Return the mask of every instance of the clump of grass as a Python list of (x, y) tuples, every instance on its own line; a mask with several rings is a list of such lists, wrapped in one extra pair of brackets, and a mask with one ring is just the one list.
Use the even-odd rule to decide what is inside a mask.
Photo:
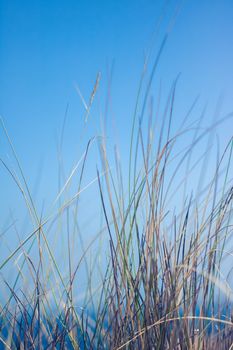
[[(186, 188), (187, 182), (192, 183), (193, 169), (189, 170), (190, 160), (195, 148), (201, 140), (211, 134), (216, 124), (199, 133), (198, 127), (189, 145), (178, 154), (174, 154), (175, 146), (178, 141), (189, 129), (180, 129), (176, 135), (171, 135), (171, 127), (176, 83), (174, 83), (166, 108), (165, 118), (159, 134), (154, 134), (149, 120), (147, 141), (140, 122), (135, 137), (135, 157), (133, 161), (133, 148), (131, 152), (129, 177), (128, 199), (123, 194), (122, 173), (118, 175), (118, 185), (111, 171), (105, 173), (108, 202), (103, 193), (102, 186), (99, 182), (102, 204), (109, 235), (111, 258), (109, 265), (109, 281), (106, 288), (108, 301), (108, 329), (105, 338), (110, 349), (228, 349), (233, 347), (232, 326), (232, 290), (230, 286), (231, 267), (227, 271), (228, 277), (221, 271), (228, 268), (224, 260), (231, 252), (232, 228), (232, 203), (233, 193), (232, 180), (229, 176), (233, 143), (231, 139), (225, 149), (221, 158), (217, 159), (215, 172), (204, 189), (200, 188), (206, 162), (205, 154), (196, 196), (192, 193), (182, 196), (181, 186)], [(104, 166), (108, 168), (106, 145), (102, 144), (102, 158)], [(179, 213), (171, 204), (174, 193)], [(178, 170), (187, 164), (186, 173)], [(141, 167), (137, 168), (138, 159), (141, 159)], [(121, 168), (118, 163), (119, 173)]]
[[(154, 72), (157, 65), (157, 59), (140, 108), (141, 87), (136, 107), (131, 135), (128, 169), (123, 168), (116, 150), (114, 171), (111, 165), (104, 136), (99, 143), (102, 170), (97, 169), (95, 181), (98, 185), (99, 197), (104, 224), (87, 246), (80, 244), (81, 254), (72, 251), (71, 229), (75, 237), (81, 235), (78, 220), (80, 194), (89, 186), (83, 186), (86, 162), (93, 139), (89, 142), (81, 159), (57, 195), (58, 211), (46, 218), (41, 218), (38, 214), (18, 158), (4, 125), (4, 129), (19, 170), (19, 177), (1, 160), (19, 188), (28, 208), (34, 226), (33, 230), (0, 265), (1, 270), (16, 259), (19, 253), (23, 258), (13, 285), (9, 284), (5, 277), (1, 278), (8, 290), (7, 300), (0, 310), (0, 340), (2, 348), (15, 349), (215, 349), (233, 349), (232, 292), (229, 279), (231, 268), (227, 271), (228, 277), (221, 271), (227, 268), (226, 258), (231, 256), (233, 187), (230, 175), (233, 140), (230, 140), (221, 156), (216, 156), (216, 165), (211, 177), (204, 181), (205, 169), (209, 153), (204, 151), (193, 161), (196, 147), (214, 134), (213, 130), (232, 115), (226, 116), (204, 130), (200, 126), (201, 119), (187, 126), (188, 117), (194, 106), (190, 110), (178, 129), (172, 131), (176, 86), (177, 80), (173, 85), (163, 115), (159, 116), (157, 126), (153, 121), (153, 109), (147, 114), (148, 99)], [(64, 275), (49, 238), (52, 226), (65, 216), (67, 225), (61, 229), (66, 231), (68, 253), (65, 262), (68, 267), (68, 273)], [(93, 286), (93, 273), (88, 256), (90, 250), (103, 233), (107, 234), (109, 245), (107, 251), (108, 260), (106, 266), (99, 270), (99, 287)], [(83, 284), (77, 276), (83, 264), (87, 278), (86, 292), (81, 306), (77, 307), (76, 287)], [(62, 198), (80, 165), (76, 195), (63, 203)], [(26, 274), (30, 276), (30, 289), (23, 289)], [(145, 130), (144, 119), (148, 120), (148, 126)], [(179, 147), (184, 139), (185, 145)], [(21, 279), (21, 287), (17, 287)]]
[[(223, 257), (230, 253), (232, 234), (231, 224), (233, 191), (232, 187), (218, 189), (220, 160), (217, 166), (216, 173), (199, 200), (191, 195), (184, 200), (180, 214), (173, 213), (166, 200), (169, 190), (165, 184), (166, 168), (172, 155), (173, 139), (169, 139), (161, 146), (156, 158), (150, 156), (148, 152), (152, 145), (147, 145), (146, 149), (140, 136), (138, 140), (142, 149), (144, 164), (140, 175), (133, 179), (133, 190), (129, 190), (130, 195), (128, 204), (124, 203), (125, 198), (119, 196), (119, 192), (111, 190), (116, 187), (111, 176), (106, 173), (106, 179), (110, 209), (108, 214), (100, 183), (100, 190), (105, 217), (109, 232), (111, 257), (110, 268), (110, 284), (106, 288), (112, 292), (108, 296), (108, 320), (109, 329), (106, 336), (111, 349), (135, 348), (140, 349), (180, 349), (184, 348), (211, 349), (229, 349), (232, 343), (232, 291), (229, 285), (230, 281), (224, 279), (222, 272)], [(232, 139), (226, 148), (232, 153)], [(184, 157), (189, 156), (192, 149), (190, 148)], [(149, 159), (153, 159), (153, 164), (149, 164)], [(168, 186), (172, 186), (173, 177)], [(174, 175), (179, 171), (176, 167)]]

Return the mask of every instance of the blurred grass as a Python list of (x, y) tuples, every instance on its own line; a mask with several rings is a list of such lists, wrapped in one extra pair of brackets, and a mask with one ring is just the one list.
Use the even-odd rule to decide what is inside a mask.
[[(230, 139), (221, 155), (217, 147), (214, 171), (210, 177), (206, 167), (210, 156), (209, 141), (217, 127), (232, 117), (231, 113), (219, 119), (205, 129), (200, 127), (204, 114), (190, 123), (190, 114), (195, 110), (196, 100), (177, 129), (174, 125), (174, 107), (178, 78), (174, 82), (164, 108), (164, 113), (157, 115), (150, 100), (151, 85), (166, 37), (153, 66), (145, 91), (143, 87), (146, 69), (142, 75), (130, 134), (128, 169), (123, 168), (117, 147), (114, 153), (114, 167), (106, 142), (106, 135), (90, 139), (82, 156), (65, 180), (62, 168), (61, 149), (59, 149), (59, 190), (49, 215), (39, 215), (20, 162), (2, 119), (2, 126), (17, 165), (18, 173), (14, 171), (1, 159), (2, 164), (12, 178), (24, 199), (33, 227), (32, 232), (18, 244), (0, 264), (0, 272), (9, 264), (19, 267), (13, 283), (9, 283), (3, 272), (1, 278), (8, 290), (7, 299), (0, 305), (0, 340), (2, 348), (11, 349), (195, 349), (233, 349), (232, 293), (231, 282), (232, 208), (233, 189), (231, 171), (233, 141)], [(102, 228), (86, 243), (80, 225), (80, 198), (92, 184), (98, 185), (98, 200), (101, 206)], [(90, 150), (94, 145), (98, 146), (101, 161), (91, 182), (84, 185), (86, 165)], [(51, 231), (56, 237), (55, 242), (60, 240), (60, 231), (65, 231), (64, 257), (56, 258), (56, 246), (50, 241)], [(70, 197), (71, 181), (75, 182), (76, 192)], [(207, 148), (203, 149), (203, 141), (207, 140)], [(194, 151), (200, 145), (201, 152)], [(61, 145), (64, 139), (62, 130)]]

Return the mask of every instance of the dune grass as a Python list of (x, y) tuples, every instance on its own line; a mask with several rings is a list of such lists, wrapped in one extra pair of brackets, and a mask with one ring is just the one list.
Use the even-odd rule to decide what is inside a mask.
[[(233, 349), (233, 328), (232, 309), (233, 293), (231, 287), (232, 205), (233, 191), (231, 169), (233, 139), (229, 140), (222, 154), (217, 153), (214, 172), (205, 176), (207, 160), (210, 155), (208, 148), (214, 130), (232, 116), (231, 114), (217, 120), (210, 127), (200, 128), (203, 116), (190, 123), (190, 115), (195, 109), (196, 101), (181, 122), (181, 128), (172, 128), (177, 80), (173, 84), (163, 112), (156, 113), (150, 107), (150, 89), (157, 63), (157, 58), (144, 92), (142, 87), (143, 75), (135, 109), (129, 145), (129, 160), (126, 169), (121, 163), (117, 149), (115, 149), (115, 166), (104, 137), (91, 139), (78, 163), (73, 169), (61, 188), (55, 201), (56, 210), (46, 217), (38, 214), (19, 159), (3, 122), (2, 126), (17, 164), (18, 174), (14, 173), (5, 162), (1, 161), (23, 196), (34, 228), (5, 259), (0, 261), (0, 270), (13, 263), (22, 255), (14, 283), (9, 285), (5, 275), (1, 274), (1, 283), (8, 287), (6, 302), (0, 305), (0, 338), (1, 348), (12, 349), (217, 349)], [(78, 256), (72, 249), (71, 230), (76, 235), (81, 235), (78, 219), (80, 196), (94, 183), (98, 188), (98, 199), (103, 217), (102, 227), (87, 244), (79, 245), (81, 252)], [(64, 263), (68, 268), (68, 276), (64, 274), (49, 238), (51, 226), (58, 225), (61, 217), (66, 217), (66, 224), (67, 252)], [(84, 186), (85, 169), (90, 149), (94, 143), (98, 145), (101, 162), (92, 181)], [(82, 286), (82, 277), (77, 277), (83, 264), (87, 280), (81, 307), (77, 307), (77, 283)], [(106, 245), (100, 248), (93, 262), (99, 266), (92, 271), (93, 265), (89, 265), (89, 252), (99, 241), (104, 232)], [(76, 195), (62, 200), (73, 178), (78, 173)], [(97, 264), (98, 254), (106, 256), (107, 261), (102, 268)], [(207, 147), (196, 155), (195, 149), (207, 139)], [(25, 275), (30, 274), (30, 288), (23, 288)], [(98, 284), (92, 275), (98, 273)]]

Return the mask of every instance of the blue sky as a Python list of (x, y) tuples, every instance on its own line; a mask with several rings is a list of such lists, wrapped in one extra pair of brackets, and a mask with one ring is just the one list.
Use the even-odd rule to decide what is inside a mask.
[[(0, 5), (1, 26), (0, 31), (0, 55), (1, 90), (0, 103), (1, 113), (12, 133), (22, 141), (26, 133), (32, 143), (38, 131), (47, 136), (61, 123), (67, 102), (79, 115), (80, 101), (74, 89), (74, 82), (78, 84), (84, 96), (88, 99), (98, 71), (102, 72), (103, 93), (106, 93), (107, 67), (114, 63), (113, 88), (118, 105), (116, 111), (124, 114), (126, 106), (133, 104), (145, 53), (151, 45), (151, 39), (161, 13), (165, 13), (157, 39), (152, 46), (155, 54), (175, 8), (180, 2), (168, 2), (167, 8), (164, 1), (53, 1), (9, 1), (1, 0)], [(223, 92), (230, 100), (232, 91), (232, 76), (233, 40), (232, 1), (188, 1), (184, 2), (172, 29), (161, 61), (158, 78), (163, 80), (168, 87), (178, 73), (182, 73), (181, 85), (180, 89), (188, 103), (199, 92), (206, 100), (217, 96)], [(120, 109), (119, 104), (124, 105)]]
[[(67, 165), (67, 173), (83, 152), (85, 144), (89, 137), (100, 133), (100, 117), (104, 115), (110, 72), (112, 68), (111, 97), (108, 118), (109, 135), (119, 141), (123, 155), (128, 143), (129, 133), (138, 85), (146, 54), (151, 50), (150, 69), (167, 29), (171, 28), (156, 74), (151, 94), (157, 96), (159, 83), (161, 82), (164, 100), (177, 74), (181, 73), (177, 92), (174, 125), (179, 123), (197, 95), (200, 95), (197, 118), (204, 105), (208, 104), (206, 123), (210, 121), (215, 110), (218, 99), (222, 96), (222, 114), (233, 110), (233, 4), (232, 0), (158, 1), (145, 0), (111, 1), (58, 0), (54, 1), (30, 0), (0, 0), (0, 112), (20, 158), (28, 181), (35, 193), (40, 189), (41, 201), (57, 193), (57, 157), (56, 152), (57, 138), (60, 132), (67, 104), (69, 108), (64, 143), (64, 151), (63, 155)], [(16, 213), (20, 206), (12, 181), (2, 167), (0, 173), (2, 190), (0, 205), (4, 223), (11, 207)], [(84, 108), (75, 88), (78, 85), (84, 97), (88, 101), (98, 72), (101, 72), (100, 87), (94, 102), (88, 125), (84, 126)], [(0, 155), (9, 165), (13, 164), (12, 155), (1, 131)], [(219, 131), (221, 141), (225, 145), (232, 132), (232, 120)], [(96, 161), (94, 157), (94, 167), (89, 169), (95, 169)], [(41, 178), (38, 186), (38, 173)], [(96, 175), (91, 172), (90, 179)], [(174, 21), (174, 13), (178, 13)], [(162, 22), (158, 28), (160, 17)]]
[[(99, 124), (99, 114), (103, 113), (107, 92), (109, 72), (113, 66), (111, 117), (116, 119), (118, 134), (126, 136), (126, 128), (122, 128), (122, 123), (130, 127), (132, 113), (139, 80), (143, 65), (145, 54), (152, 48), (151, 64), (176, 8), (180, 8), (165, 47), (156, 77), (156, 81), (163, 81), (164, 96), (177, 74), (181, 72), (177, 101), (180, 110), (186, 110), (196, 96), (200, 93), (202, 106), (207, 101), (211, 114), (221, 93), (224, 97), (224, 105), (226, 112), (232, 108), (233, 74), (232, 64), (233, 60), (233, 40), (232, 1), (167, 1), (65, 1), (15, 1), (0, 0), (0, 113), (3, 117), (26, 169), (30, 174), (30, 167), (35, 167), (35, 172), (41, 161), (51, 153), (51, 159), (56, 145), (56, 134), (60, 130), (67, 103), (69, 103), (69, 120), (68, 127), (77, 134), (82, 124), (83, 114), (83, 107), (74, 87), (76, 83), (87, 101), (89, 97), (97, 74), (100, 70), (102, 74), (100, 89), (95, 106), (97, 110), (89, 127), (89, 131), (94, 123)], [(152, 39), (161, 15), (162, 19), (157, 35)], [(157, 94), (155, 89), (151, 94)], [(31, 166), (27, 169), (29, 161)], [(95, 132), (91, 130), (90, 135)]]

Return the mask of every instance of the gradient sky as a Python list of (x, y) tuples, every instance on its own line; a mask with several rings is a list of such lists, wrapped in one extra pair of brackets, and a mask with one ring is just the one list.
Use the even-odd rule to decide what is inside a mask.
[[(168, 1), (166, 7), (164, 1), (73, 1), (46, 1), (38, 0), (32, 1), (0, 0), (0, 111), (17, 146), (23, 149), (26, 145), (31, 144), (36, 153), (50, 143), (52, 132), (61, 125), (67, 102), (71, 107), (71, 115), (76, 114), (80, 118), (81, 104), (74, 87), (74, 83), (78, 84), (85, 98), (88, 99), (98, 71), (101, 71), (103, 92), (106, 96), (106, 84), (109, 67), (114, 63), (114, 69), (112, 87), (115, 111), (119, 123), (133, 104), (143, 63), (145, 53), (152, 43), (151, 39), (160, 16), (164, 14), (159, 34), (153, 44), (153, 52), (156, 53), (168, 23), (180, 2)], [(227, 105), (232, 98), (233, 76), (232, 64), (233, 60), (233, 4), (231, 0), (184, 1), (176, 19), (163, 54), (157, 78), (162, 80), (165, 86), (169, 86), (178, 73), (182, 73), (180, 90), (188, 104), (199, 92), (205, 102), (209, 99), (211, 106), (221, 93), (224, 93)]]
[[(168, 27), (171, 28), (156, 75), (155, 80), (162, 84), (165, 97), (174, 79), (181, 72), (177, 94), (175, 123), (179, 123), (197, 95), (200, 95), (199, 112), (207, 102), (208, 106), (207, 119), (211, 121), (219, 96), (222, 96), (222, 113), (233, 111), (233, 0), (193, 0), (181, 2), (177, 1), (131, 0), (126, 1), (42, 0), (0, 0), (0, 112), (20, 158), (27, 178), (31, 187), (36, 191), (39, 186), (37, 180), (41, 175), (40, 195), (43, 200), (50, 192), (54, 195), (57, 189), (57, 165), (56, 152), (57, 138), (60, 132), (67, 104), (69, 108), (66, 131), (64, 139), (64, 156), (69, 170), (83, 151), (85, 143), (89, 137), (100, 131), (99, 120), (104, 113), (110, 75), (112, 70), (111, 91), (111, 102), (109, 114), (109, 130), (114, 125), (114, 136), (121, 144), (123, 151), (128, 139), (136, 95), (146, 53), (151, 49), (151, 66)], [(3, 229), (10, 208), (17, 211), (19, 206), (13, 184), (4, 168), (0, 168), (1, 188), (0, 205)], [(84, 108), (75, 88), (77, 84), (87, 102), (99, 71), (102, 75), (100, 86), (93, 107), (88, 126), (84, 127)], [(13, 163), (9, 148), (1, 130), (0, 135), (0, 155), (9, 165)], [(224, 144), (232, 134), (232, 120), (220, 132)], [(153, 94), (157, 95), (157, 86), (155, 82)], [(178, 14), (173, 21), (174, 13)], [(91, 173), (90, 178), (96, 175)]]

